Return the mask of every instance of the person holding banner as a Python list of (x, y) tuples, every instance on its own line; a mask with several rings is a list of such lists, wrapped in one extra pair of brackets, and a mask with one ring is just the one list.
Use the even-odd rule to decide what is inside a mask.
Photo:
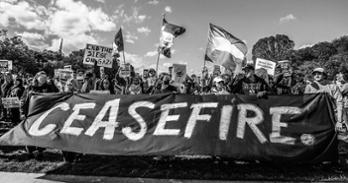
[[(13, 79), (11, 73), (8, 73), (8, 72), (4, 74), (4, 82), (1, 86), (1, 97), (4, 98), (8, 96), (11, 88), (13, 85)], [(10, 117), (9, 118), (9, 113), (8, 109), (7, 109), (2, 106), (2, 116), (1, 121), (4, 121), (9, 119)]]
[[(18, 104), (22, 97), (25, 89), (23, 85), (23, 82), (21, 78), (16, 78), (14, 85), (10, 90), (8, 98), (9, 97), (16, 97), (18, 100)], [(17, 108), (10, 108), (10, 113), (12, 124), (13, 122), (16, 126), (20, 121), (20, 106)]]
[[(48, 82), (47, 74), (43, 71), (39, 71), (35, 76), (31, 84), (27, 89), (29, 91), (25, 92), (27, 93), (27, 95), (24, 103), (23, 112), (26, 117), (28, 113), (29, 104), (29, 100), (31, 97), (32, 93), (52, 93), (59, 92), (58, 88), (52, 83), (54, 82)], [(29, 156), (33, 157), (34, 155), (33, 151), (34, 152), (36, 150), (39, 152), (38, 153), (36, 157), (37, 159), (41, 159), (43, 155), (43, 148), (28, 146), (26, 147), (27, 151), (29, 154)]]
[(336, 103), (337, 119), (336, 128), (340, 131), (343, 127), (343, 118), (342, 114), (343, 110), (343, 97), (341, 92), (338, 86), (330, 81), (326, 80), (327, 76), (327, 74), (324, 69), (325, 68), (315, 68), (312, 73), (314, 81), (307, 85), (305, 89), (305, 94), (320, 93), (327, 93), (335, 99)]

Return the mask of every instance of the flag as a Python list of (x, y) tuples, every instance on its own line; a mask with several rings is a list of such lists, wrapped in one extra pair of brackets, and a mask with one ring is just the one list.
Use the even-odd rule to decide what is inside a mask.
[(246, 44), (241, 40), (237, 38), (222, 28), (218, 26), (214, 25), (210, 23), (210, 27), (208, 37), (208, 43), (205, 55), (205, 60), (221, 65), (228, 69), (235, 70), (241, 70), (243, 62), (246, 58), (247, 50)]
[(123, 39), (122, 30), (121, 27), (115, 36), (113, 44), (113, 52), (114, 54), (120, 52), (120, 51), (124, 51), (124, 46)]
[(168, 23), (165, 18), (163, 18), (160, 41), (159, 52), (165, 56), (169, 58), (171, 57), (171, 52), (170, 48), (172, 47), (174, 39), (175, 38), (181, 35), (185, 32), (185, 28), (180, 26)]

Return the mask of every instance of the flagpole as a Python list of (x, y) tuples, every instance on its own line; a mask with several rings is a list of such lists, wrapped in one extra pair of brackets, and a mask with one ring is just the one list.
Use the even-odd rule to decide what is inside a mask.
[(158, 46), (158, 53), (156, 67), (156, 75), (158, 75), (158, 69), (160, 57), (160, 49)]
[(123, 54), (124, 65), (126, 63), (125, 60), (125, 53), (123, 48), (123, 52), (122, 50)]
[[(156, 76), (158, 76), (158, 69), (160, 57), (161, 52), (160, 54), (160, 50), (161, 42), (160, 40), (160, 45), (158, 47), (158, 51), (157, 49), (158, 53), (156, 67)], [(162, 31), (163, 18), (164, 19), (166, 15), (164, 12), (162, 15), (161, 28)]]

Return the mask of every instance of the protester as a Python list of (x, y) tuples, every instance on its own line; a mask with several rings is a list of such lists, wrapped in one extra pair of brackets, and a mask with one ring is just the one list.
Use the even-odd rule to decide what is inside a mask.
[[(25, 89), (23, 85), (23, 82), (21, 78), (17, 78), (15, 81), (14, 85), (15, 86), (11, 87), (8, 97), (16, 97), (20, 100), (22, 97)], [(20, 113), (20, 108), (11, 108), (10, 111), (12, 124), (13, 122), (15, 125), (19, 123), (20, 121), (21, 114)]]
[[(48, 79), (47, 74), (43, 71), (36, 73), (34, 80), (33, 80), (31, 85), (27, 88), (28, 92), (27, 93), (26, 100), (24, 110), (25, 115), (27, 116), (29, 100), (32, 94), (35, 93), (48, 93), (59, 92), (58, 88), (53, 84), (53, 81), (48, 81)], [(27, 151), (29, 154), (29, 156), (33, 157), (34, 155), (34, 151), (37, 150), (38, 152), (38, 154), (36, 156), (37, 159), (41, 159), (43, 155), (43, 148), (26, 146)]]
[[(13, 85), (13, 79), (11, 73), (8, 72), (4, 74), (4, 82), (1, 86), (1, 97), (4, 98), (8, 96), (11, 88)], [(1, 121), (8, 121), (10, 118), (9, 110), (5, 108), (2, 105), (2, 114)]]
[(262, 79), (255, 75), (254, 71), (254, 67), (252, 65), (248, 65), (243, 68), (243, 70), (245, 73), (245, 75), (240, 74), (236, 76), (235, 80), (232, 84), (231, 89), (232, 89), (232, 93), (235, 93), (247, 95), (255, 95), (259, 98), (266, 96), (268, 91), (269, 91), (269, 87), (266, 82)]
[(324, 69), (322, 68), (315, 68), (312, 73), (314, 81), (307, 85), (305, 89), (305, 93), (307, 94), (316, 93), (323, 93), (321, 92), (327, 93), (335, 99), (336, 103), (337, 119), (336, 128), (341, 129), (343, 124), (342, 112), (343, 106), (343, 98), (340, 90), (338, 86), (334, 83), (333, 83), (326, 79), (327, 75)]

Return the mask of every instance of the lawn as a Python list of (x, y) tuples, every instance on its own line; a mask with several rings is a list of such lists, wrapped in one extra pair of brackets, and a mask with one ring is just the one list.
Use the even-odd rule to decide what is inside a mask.
[(253, 162), (244, 162), (227, 159), (198, 158), (176, 157), (151, 157), (107, 156), (85, 155), (80, 156), (75, 162), (67, 163), (63, 161), (60, 151), (56, 150), (46, 150), (42, 159), (38, 160), (28, 156), (25, 152), (23, 148), (9, 150), (8, 148), (0, 148), (0, 164), (0, 171), (34, 172), (52, 174), (92, 175), (101, 176), (138, 177), (155, 178), (195, 179), (243, 180), (266, 180), (289, 181), (336, 181), (348, 182), (348, 144), (340, 143), (339, 148), (340, 155), (338, 164), (323, 163), (314, 165), (304, 165), (294, 164), (290, 165)]

